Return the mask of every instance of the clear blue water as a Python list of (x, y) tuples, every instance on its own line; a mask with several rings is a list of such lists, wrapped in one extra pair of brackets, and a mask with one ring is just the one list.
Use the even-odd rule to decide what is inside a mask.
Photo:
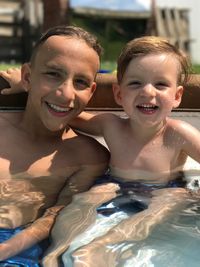
[[(114, 250), (117, 254), (117, 259), (114, 266), (107, 265), (110, 267), (184, 267), (200, 267), (200, 204), (199, 200), (190, 200), (185, 207), (175, 211), (163, 222), (157, 225), (149, 236), (145, 239), (141, 241), (131, 242), (126, 242), (108, 247), (111, 254)], [(63, 254), (62, 258), (65, 266), (70, 267), (74, 266), (72, 253), (85, 244), (90, 243), (97, 235), (102, 235), (111, 228), (130, 215), (122, 211), (117, 211), (109, 216), (99, 215), (95, 224), (89, 227), (87, 231), (76, 238), (68, 250)], [(98, 267), (103, 265), (94, 264)], [(88, 265), (82, 265), (85, 267), (92, 266)]]

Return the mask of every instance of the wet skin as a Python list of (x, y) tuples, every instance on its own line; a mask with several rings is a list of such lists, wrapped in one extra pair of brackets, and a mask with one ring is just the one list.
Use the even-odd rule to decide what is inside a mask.
[(22, 67), (22, 79), (23, 85), (29, 92), (26, 111), (17, 113), (0, 113), (0, 125), (3, 130), (0, 134), (0, 167), (1, 175), (0, 190), (1, 198), (0, 227), (7, 228), (13, 228), (31, 223), (28, 227), (14, 238), (0, 245), (0, 260), (6, 258), (43, 239), (49, 235), (49, 231), (59, 210), (70, 202), (73, 194), (87, 190), (97, 176), (103, 173), (107, 167), (108, 157), (108, 152), (95, 140), (75, 133), (68, 125), (69, 121), (82, 111), (94, 92), (96, 85), (94, 81), (99, 65), (99, 58), (95, 51), (84, 42), (76, 38), (69, 38), (61, 36), (52, 36), (41, 46), (33, 62)]

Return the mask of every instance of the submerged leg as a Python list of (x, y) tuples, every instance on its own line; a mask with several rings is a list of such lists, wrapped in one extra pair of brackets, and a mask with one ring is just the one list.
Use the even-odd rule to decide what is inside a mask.
[(119, 188), (117, 184), (111, 183), (102, 185), (96, 186), (90, 189), (89, 191), (75, 195), (74, 195), (73, 200), (69, 205), (62, 210), (57, 218), (51, 234), (52, 240), (52, 244), (48, 250), (46, 255), (43, 260), (43, 266), (46, 267), (58, 267), (58, 258), (70, 245), (73, 239), (78, 235), (86, 230), (96, 219), (97, 211), (96, 213), (96, 208), (102, 204), (116, 197), (116, 192)]
[(169, 188), (167, 189), (162, 189), (154, 191), (148, 209), (145, 210), (124, 220), (112, 229), (108, 231), (108, 233), (102, 236), (95, 239), (90, 243), (74, 252), (72, 255), (75, 261), (74, 267), (83, 267), (85, 266), (90, 267), (94, 266), (94, 261), (96, 267), (112, 267), (116, 266), (116, 259), (117, 253), (110, 250), (105, 246), (120, 243), (126, 241), (137, 241), (145, 239), (150, 233), (156, 225), (164, 220), (168, 216), (170, 212), (177, 208), (184, 203), (187, 196), (186, 190), (181, 188)]

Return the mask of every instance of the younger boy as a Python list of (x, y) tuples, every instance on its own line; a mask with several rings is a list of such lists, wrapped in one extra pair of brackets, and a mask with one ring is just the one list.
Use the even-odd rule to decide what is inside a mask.
[(30, 63), (22, 65), (22, 84), (29, 92), (26, 108), (24, 112), (8, 112), (0, 114), (1, 133), (0, 138), (0, 165), (1, 177), (0, 186), (1, 198), (0, 203), (1, 207), (0, 220), (0, 256), (1, 266), (15, 264), (28, 264), (25, 266), (39, 266), (38, 260), (42, 254), (38, 246), (19, 255), (20, 252), (47, 238), (56, 216), (60, 210), (70, 202), (73, 194), (87, 190), (91, 185), (96, 177), (104, 173), (107, 166), (108, 156), (107, 150), (91, 138), (76, 134), (68, 125), (69, 121), (75, 118), (85, 107), (92, 95), (96, 87), (95, 80), (96, 74), (99, 68), (99, 58), (101, 49), (95, 37), (80, 28), (61, 26), (50, 29), (35, 45)]
[(137, 180), (154, 183), (166, 183), (177, 177), (177, 171), (181, 171), (188, 155), (200, 163), (200, 132), (185, 122), (167, 117), (169, 116), (172, 109), (178, 107), (181, 101), (184, 83), (187, 81), (189, 64), (185, 56), (178, 49), (161, 38), (149, 36), (133, 40), (124, 48), (118, 60), (117, 76), (118, 84), (113, 85), (113, 91), (116, 102), (122, 106), (127, 115), (126, 119), (120, 117), (110, 113), (99, 114), (95, 116), (85, 112), (79, 117), (71, 123), (72, 126), (91, 134), (103, 136), (111, 153), (110, 166), (110, 171), (112, 175), (127, 180), (132, 181)]

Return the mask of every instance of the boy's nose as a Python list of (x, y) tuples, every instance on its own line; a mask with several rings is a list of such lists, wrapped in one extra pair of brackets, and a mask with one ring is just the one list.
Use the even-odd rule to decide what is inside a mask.
[(63, 97), (63, 99), (70, 101), (75, 99), (75, 89), (72, 83), (70, 82), (65, 82), (58, 88), (58, 92), (59, 96)]
[(148, 84), (144, 85), (142, 92), (144, 95), (153, 96), (157, 95), (156, 94), (156, 92), (154, 86), (151, 84)]

